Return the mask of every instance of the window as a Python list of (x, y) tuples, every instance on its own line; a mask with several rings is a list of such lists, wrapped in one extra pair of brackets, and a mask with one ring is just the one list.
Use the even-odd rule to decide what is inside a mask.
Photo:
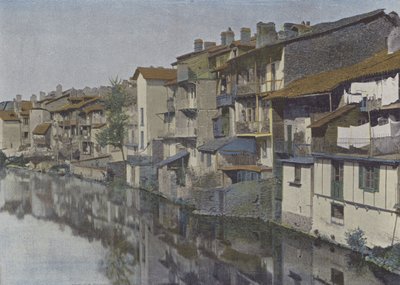
[(333, 285), (344, 285), (344, 275), (342, 271), (337, 270), (333, 268), (331, 268), (331, 280)]
[(201, 152), (201, 162), (204, 163), (204, 152)]
[(144, 109), (142, 108), (140, 108), (140, 125), (143, 126), (144, 126)]
[(337, 161), (332, 161), (332, 174), (331, 193), (331, 197), (335, 199), (343, 199), (343, 162)]
[(276, 81), (276, 68), (275, 63), (272, 63), (271, 66), (271, 91), (277, 90), (276, 89), (275, 83)]
[(256, 181), (260, 179), (260, 174), (256, 172), (248, 171), (238, 171), (237, 174), (237, 183), (245, 181)]
[(268, 156), (267, 149), (268, 151), (268, 145), (266, 140), (264, 140), (263, 142), (262, 140), (261, 151), (262, 158), (267, 158)]
[(145, 132), (141, 131), (140, 136), (140, 149), (144, 149), (144, 133)]
[(295, 167), (294, 180), (295, 183), (300, 183), (301, 181), (301, 165), (297, 165), (296, 163)]
[(29, 121), (29, 119), (28, 118), (24, 118), (23, 120), (23, 124), (26, 125), (28, 125)]
[(29, 134), (28, 132), (24, 132), (24, 139), (27, 139)]
[(207, 154), (207, 167), (210, 167), (211, 165), (211, 154)]
[(194, 99), (196, 98), (196, 90), (195, 86), (191, 85), (191, 87), (190, 85), (188, 89), (189, 97), (189, 98)]
[(344, 206), (339, 204), (332, 203), (331, 206), (331, 219), (332, 223), (334, 223), (343, 225), (344, 215)]
[(366, 165), (360, 164), (359, 167), (359, 188), (365, 190), (363, 191), (372, 192), (379, 192), (379, 165), (378, 167), (371, 165)]

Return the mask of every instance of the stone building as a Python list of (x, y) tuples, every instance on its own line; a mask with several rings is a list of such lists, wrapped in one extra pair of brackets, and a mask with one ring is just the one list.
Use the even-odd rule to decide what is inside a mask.
[[(369, 246), (387, 246), (399, 240), (399, 233), (395, 231), (396, 227), (400, 194), (398, 188), (398, 168), (399, 164), (398, 149), (399, 133), (398, 127), (400, 119), (399, 114), (399, 51), (393, 51), (389, 55), (386, 49), (357, 64), (339, 69), (305, 77), (289, 84), (283, 89), (270, 94), (269, 100), (284, 99), (289, 110), (283, 110), (289, 116), (284, 121), (288, 123), (296, 122), (296, 130), (301, 131), (306, 130), (302, 139), (309, 142), (307, 150), (299, 153), (293, 151), (288, 158), (280, 160), (283, 164), (282, 222), (294, 228), (307, 232), (314, 232), (340, 243), (345, 243), (345, 233), (358, 227), (364, 231)], [(327, 110), (322, 110), (316, 105), (310, 104), (305, 108), (307, 100), (323, 103), (328, 106)]]

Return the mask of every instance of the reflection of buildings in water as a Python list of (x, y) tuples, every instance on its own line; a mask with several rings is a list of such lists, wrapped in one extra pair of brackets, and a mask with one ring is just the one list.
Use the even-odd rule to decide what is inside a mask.
[[(119, 247), (114, 235), (117, 228), (127, 243), (126, 255), (132, 262), (128, 264), (130, 280), (132, 284), (259, 284), (347, 284), (359, 280), (359, 284), (385, 284), (367, 267), (359, 277), (357, 270), (348, 266), (347, 251), (328, 244), (314, 246), (314, 240), (302, 235), (271, 226), (263, 222), (252, 219), (198, 216), (191, 213), (190, 209), (174, 204), (160, 197), (137, 190), (130, 190), (126, 203), (120, 204), (110, 200), (107, 189), (99, 184), (95, 185), (70, 178), (57, 178), (35, 173), (28, 178), (23, 177), (19, 185), (18, 174), (10, 174), (0, 181), (0, 201), (15, 201), (19, 203), (24, 199), (32, 204), (32, 214), (37, 217), (52, 219), (61, 224), (67, 224), (71, 226), (75, 234), (91, 239), (100, 239), (110, 252)], [(32, 184), (26, 184), (29, 179)]]

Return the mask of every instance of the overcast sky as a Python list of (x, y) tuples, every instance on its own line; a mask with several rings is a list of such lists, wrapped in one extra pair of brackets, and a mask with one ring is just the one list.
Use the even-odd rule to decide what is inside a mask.
[(65, 90), (71, 87), (79, 88), (107, 85), (110, 77), (129, 78), (137, 66), (161, 66), (170, 67), (176, 56), (192, 51), (194, 38), (220, 42), (220, 32), (231, 26), (239, 37), (241, 27), (250, 27), (254, 34), (257, 21), (275, 22), (278, 29), (286, 22), (298, 22), (310, 20), (312, 24), (334, 20), (382, 8), (388, 13), (392, 11), (400, 12), (400, 0), (231, 0), (137, 0), (125, 1), (117, 0), (0, 0), (0, 100), (12, 99), (17, 94), (22, 94), (26, 98), (41, 91), (52, 91), (59, 82)]

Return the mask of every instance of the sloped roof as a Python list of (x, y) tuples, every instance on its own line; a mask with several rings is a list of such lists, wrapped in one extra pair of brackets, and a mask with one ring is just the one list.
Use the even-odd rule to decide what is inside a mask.
[(339, 108), (325, 116), (314, 122), (310, 125), (307, 127), (312, 128), (318, 128), (341, 116), (346, 113), (356, 108), (357, 106), (356, 104), (352, 104), (350, 105), (346, 105), (340, 108)]
[(51, 127), (51, 123), (43, 123), (38, 125), (37, 125), (33, 131), (32, 133), (35, 135), (45, 135), (50, 128)]
[(208, 152), (214, 152), (218, 150), (229, 143), (230, 142), (234, 140), (235, 138), (230, 137), (226, 137), (224, 138), (220, 138), (212, 140), (206, 143), (199, 147), (198, 148), (199, 151)]
[(137, 79), (140, 73), (147, 80), (167, 80), (167, 81), (175, 79), (177, 76), (177, 70), (175, 69), (164, 68), (156, 67), (158, 68), (152, 67), (138, 67), (135, 72), (132, 78), (133, 80), (137, 80)]
[(400, 50), (392, 54), (388, 54), (386, 49), (357, 64), (334, 70), (320, 73), (302, 78), (294, 81), (289, 84), (284, 88), (279, 90), (262, 94), (264, 96), (268, 99), (281, 98), (290, 98), (304, 95), (328, 93), (332, 91), (341, 84), (363, 78), (367, 77), (396, 71), (400, 71)]
[(172, 156), (164, 160), (157, 164), (158, 169), (159, 168), (169, 164), (187, 156), (190, 154), (187, 150), (183, 150)]
[(105, 107), (104, 106), (103, 104), (94, 104), (84, 108), (83, 111), (88, 114), (92, 112), (99, 111), (103, 111)]
[(271, 44), (258, 48), (249, 51), (232, 59), (234, 61), (252, 54), (257, 53), (265, 49), (269, 49), (275, 46), (283, 46), (290, 43), (301, 40), (319, 36), (323, 34), (330, 33), (361, 22), (365, 22), (382, 16), (386, 16), (389, 18), (384, 12), (384, 9), (378, 9), (373, 11), (345, 18), (332, 22), (320, 23), (309, 27), (308, 32), (306, 32), (297, 36), (282, 40), (278, 40)]
[(53, 111), (54, 112), (56, 113), (69, 111), (79, 109), (85, 106), (90, 103), (92, 103), (100, 99), (100, 97), (95, 97), (95, 98), (84, 101), (83, 101), (76, 103), (70, 103), (63, 106), (58, 109)]
[(19, 119), (15, 112), (11, 111), (0, 111), (0, 119), (4, 121), (19, 121)]

